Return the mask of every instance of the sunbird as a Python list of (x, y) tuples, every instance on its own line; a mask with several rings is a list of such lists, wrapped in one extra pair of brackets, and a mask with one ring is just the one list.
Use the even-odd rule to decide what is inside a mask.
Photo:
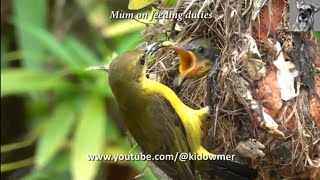
[[(157, 155), (176, 155), (176, 153), (190, 153), (200, 155), (213, 155), (204, 148), (201, 144), (201, 130), (202, 120), (208, 117), (209, 112), (209, 108), (205, 107), (198, 110), (195, 110), (185, 105), (169, 87), (161, 83), (146, 77), (147, 61), (148, 57), (155, 51), (161, 47), (162, 43), (152, 43), (146, 50), (138, 50), (128, 51), (121, 54), (113, 60), (108, 69), (109, 75), (109, 84), (118, 104), (124, 120), (126, 127), (141, 149), (144, 154)], [(234, 161), (225, 161), (219, 160), (209, 161), (191, 160), (181, 161), (153, 161), (161, 170), (174, 180), (193, 180), (198, 179), (197, 172), (201, 174), (205, 173), (211, 176), (219, 176), (228, 179), (234, 178), (243, 179), (253, 179), (258, 174), (253, 168)]]
[(179, 74), (174, 78), (173, 85), (174, 88), (181, 86), (185, 79), (197, 79), (202, 77), (208, 73), (212, 66), (218, 63), (219, 57), (219, 51), (212, 41), (211, 43), (208, 39), (199, 38), (191, 41), (182, 47), (174, 46), (175, 45), (169, 46), (177, 53), (179, 61)]

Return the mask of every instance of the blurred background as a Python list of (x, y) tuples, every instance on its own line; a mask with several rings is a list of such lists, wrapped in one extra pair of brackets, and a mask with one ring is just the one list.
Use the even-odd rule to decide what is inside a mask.
[[(132, 148), (124, 132), (117, 109), (117, 105), (108, 86), (107, 76), (106, 72), (89, 72), (84, 70), (88, 67), (109, 64), (111, 60), (121, 52), (134, 48), (144, 40), (141, 33), (145, 25), (134, 20), (128, 20), (110, 19), (111, 10), (121, 10), (128, 12), (128, 0), (5, 0), (1, 0), (1, 179), (23, 179), (27, 180), (44, 179), (132, 179), (144, 171), (143, 179), (155, 179), (149, 170), (145, 170), (146, 162), (142, 161), (122, 162), (117, 163), (104, 161), (88, 161), (87, 154), (128, 154)], [(136, 147), (134, 153), (139, 153)]]

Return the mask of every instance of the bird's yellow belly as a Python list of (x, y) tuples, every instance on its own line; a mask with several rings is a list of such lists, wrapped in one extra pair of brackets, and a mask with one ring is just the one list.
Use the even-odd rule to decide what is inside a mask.
[(192, 151), (192, 153), (204, 152), (204, 150), (201, 145), (201, 123), (202, 125), (201, 118), (207, 113), (207, 109), (205, 108), (201, 110), (195, 110), (189, 107), (183, 103), (171, 89), (164, 85), (158, 82), (152, 80), (146, 79), (142, 79), (143, 83), (142, 82), (143, 88), (147, 93), (153, 94), (156, 93), (160, 94), (169, 100), (169, 101), (179, 116), (182, 122), (187, 133), (187, 135), (186, 133), (188, 143)]
[(191, 110), (183, 110), (180, 112), (178, 111), (179, 116), (184, 116), (183, 118), (187, 119), (189, 120), (185, 121), (184, 125), (186, 129), (187, 135), (187, 139), (191, 148), (193, 153), (195, 153), (199, 152), (199, 148), (201, 147), (201, 128), (202, 122), (201, 124), (201, 119), (192, 112), (187, 112)]

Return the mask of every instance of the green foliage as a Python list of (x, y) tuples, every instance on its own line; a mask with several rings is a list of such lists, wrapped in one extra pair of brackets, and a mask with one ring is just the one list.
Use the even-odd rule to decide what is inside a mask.
[[(133, 10), (138, 10), (143, 8), (153, 3), (155, 1), (153, 0), (129, 0), (129, 2), (128, 9)], [(162, 3), (168, 6), (172, 6), (176, 4), (177, 2), (177, 0), (162, 0)]]
[[(68, 100), (59, 104), (58, 104), (54, 110), (53, 114), (47, 125), (46, 129), (43, 133), (39, 140), (36, 153), (37, 155), (35, 160), (35, 164), (38, 169), (45, 167), (48, 163), (56, 154), (60, 148), (67, 139), (67, 136), (71, 129), (73, 123), (76, 117), (76, 107), (72, 100)], [(56, 130), (59, 129), (59, 131)]]
[(163, 3), (167, 5), (172, 6), (176, 4), (177, 2), (177, 0), (163, 0)]
[[(35, 0), (30, 3), (30, 1), (24, 0), (14, 0), (13, 5), (15, 16), (21, 22), (27, 22), (33, 25), (32, 27), (36, 27), (45, 29), (47, 21), (48, 1), (46, 0)], [(36, 69), (41, 68), (44, 62), (41, 59), (45, 56), (43, 47), (39, 41), (35, 41), (31, 35), (27, 34), (21, 29), (17, 29), (16, 33), (18, 38), (17, 40), (20, 48), (25, 57), (29, 58), (24, 59), (23, 63), (27, 68), (32, 69)], [(27, 54), (37, 54), (37, 56), (33, 56), (32, 58)], [(24, 24), (18, 24), (22, 26)]]
[(102, 97), (96, 94), (91, 94), (84, 98), (83, 106), (81, 112), (72, 147), (72, 161), (73, 169), (72, 169), (74, 180), (89, 179), (93, 179), (97, 171), (99, 161), (88, 161), (87, 156), (90, 154), (101, 154), (104, 143), (106, 123), (105, 110)]
[[(88, 72), (84, 70), (89, 66), (97, 66), (109, 63), (118, 53), (135, 48), (143, 39), (139, 33), (145, 26), (136, 22), (124, 20), (110, 23), (106, 14), (108, 9), (104, 3), (95, 1), (81, 0), (76, 1), (84, 11), (83, 17), (88, 23), (79, 29), (72, 29), (57, 37), (55, 28), (63, 28), (63, 23), (58, 27), (47, 24), (56, 16), (55, 11), (50, 10), (58, 7), (48, 7), (55, 3), (44, 0), (35, 0), (31, 3), (27, 0), (13, 0), (13, 16), (6, 20), (12, 24), (16, 34), (5, 35), (1, 40), (1, 85), (1, 97), (16, 95), (25, 97), (28, 101), (26, 105), (29, 132), (21, 142), (15, 142), (1, 146), (1, 153), (13, 153), (17, 150), (36, 144), (36, 151), (34, 156), (16, 161), (2, 161), (1, 166), (1, 172), (10, 171), (34, 164), (32, 171), (22, 178), (26, 180), (49, 179), (94, 179), (99, 173), (101, 162), (88, 161), (87, 154), (102, 154), (108, 152), (128, 154), (131, 148), (126, 137), (121, 136), (113, 120), (107, 112), (107, 101), (113, 97), (107, 79), (107, 75), (103, 72)], [(140, 172), (145, 168), (146, 162), (127, 162), (126, 164)], [(7, 42), (10, 38), (14, 39), (18, 49), (10, 49)], [(10, 63), (15, 60), (22, 62), (20, 67), (10, 68)], [(147, 173), (143, 179), (154, 179), (153, 173)], [(69, 21), (68, 17), (64, 21)]]
[(153, 3), (155, 1), (153, 0), (129, 0), (128, 9), (133, 10), (138, 10), (143, 8)]
[[(61, 63), (64, 63), (67, 67), (76, 68), (80, 68), (81, 64), (77, 62), (77, 59), (73, 59), (72, 54), (69, 52), (67, 50), (64, 46), (62, 42), (61, 44), (54, 36), (54, 35), (42, 28), (21, 20), (17, 19), (15, 24), (18, 30), (19, 28), (21, 32), (26, 35), (33, 38), (33, 41), (40, 42), (38, 43), (42, 45), (42, 48), (48, 51), (49, 51), (58, 58)], [(28, 52), (32, 52), (25, 48), (24, 52)]]
[(69, 180), (73, 178), (71, 178), (71, 174), (69, 171), (70, 166), (69, 161), (70, 163), (70, 158), (69, 154), (65, 152), (62, 152), (58, 154), (45, 166), (47, 167), (39, 169), (33, 169), (35, 170), (22, 178), (22, 180), (57, 180), (55, 179), (64, 180)]
[(3, 38), (1, 41), (1, 70), (2, 68), (7, 66), (7, 58), (3, 55), (6, 54), (7, 50), (7, 40)]
[(1, 73), (2, 79), (2, 83), (1, 96), (3, 96), (9, 94), (20, 94), (30, 92), (44, 91), (51, 90), (60, 90), (66, 88), (72, 88), (71, 84), (69, 82), (61, 80), (60, 74), (56, 73), (51, 73), (40, 71), (30, 70), (26, 68), (24, 69), (18, 68), (20, 69), (15, 69), (3, 70)]
[(313, 32), (317, 40), (320, 42), (320, 32)]
[(71, 58), (78, 61), (80, 61), (80, 63), (86, 66), (91, 66), (99, 64), (99, 61), (97, 57), (92, 52), (87, 50), (87, 47), (86, 47), (82, 44), (78, 40), (71, 36), (68, 37), (63, 40), (63, 44), (65, 44), (66, 51), (67, 51), (73, 56), (75, 56)]

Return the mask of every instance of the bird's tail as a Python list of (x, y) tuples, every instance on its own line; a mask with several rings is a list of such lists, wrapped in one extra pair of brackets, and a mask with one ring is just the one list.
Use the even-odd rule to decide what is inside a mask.
[(210, 176), (217, 176), (227, 180), (231, 179), (242, 180), (252, 180), (256, 178), (257, 176), (257, 171), (252, 168), (248, 166), (234, 161), (222, 160), (208, 160), (206, 161), (202, 161), (201, 163), (203, 167), (201, 169), (202, 172), (199, 173), (205, 173)]

